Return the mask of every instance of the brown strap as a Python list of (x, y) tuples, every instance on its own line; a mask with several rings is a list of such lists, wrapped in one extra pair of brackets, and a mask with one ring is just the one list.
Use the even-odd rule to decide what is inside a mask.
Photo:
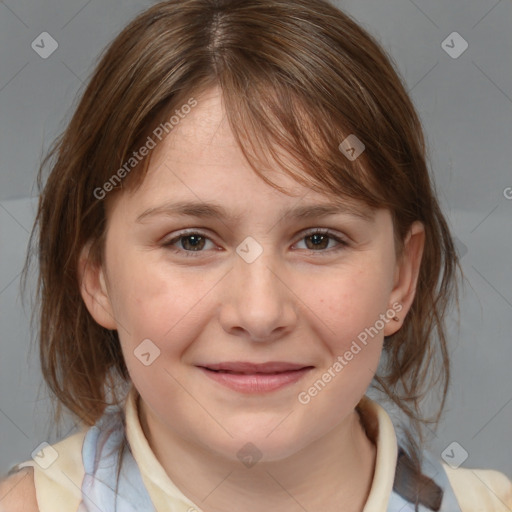
[(411, 460), (403, 449), (399, 446), (393, 489), (398, 494), (403, 498), (411, 503), (419, 505), (420, 504), (435, 512), (439, 511), (443, 496), (443, 490), (430, 478), (416, 471)]

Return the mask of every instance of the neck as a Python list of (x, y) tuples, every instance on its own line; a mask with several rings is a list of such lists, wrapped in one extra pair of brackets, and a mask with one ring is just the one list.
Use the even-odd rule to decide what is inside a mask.
[(341, 509), (347, 512), (361, 512), (369, 494), (374, 473), (376, 449), (366, 434), (357, 411), (352, 411), (343, 422), (325, 436), (311, 443), (300, 451), (282, 460), (258, 463), (247, 469), (238, 460), (234, 461), (178, 436), (153, 418), (148, 423), (148, 412), (141, 401), (139, 416), (142, 429), (154, 454), (170, 478), (181, 491), (205, 512), (227, 512), (235, 509), (247, 512), (260, 512), (275, 508), (283, 512), (301, 510), (321, 510), (325, 512), (337, 512)]

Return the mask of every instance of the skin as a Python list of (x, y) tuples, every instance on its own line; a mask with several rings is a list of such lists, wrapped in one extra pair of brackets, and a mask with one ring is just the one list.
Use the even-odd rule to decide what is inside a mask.
[[(105, 259), (101, 266), (89, 265), (85, 248), (80, 263), (83, 299), (95, 320), (106, 328), (117, 329), (130, 376), (141, 397), (139, 415), (144, 434), (161, 465), (180, 490), (206, 512), (238, 510), (259, 512), (278, 507), (279, 511), (318, 510), (362, 510), (372, 483), (376, 450), (361, 424), (355, 407), (365, 393), (379, 364), (384, 336), (398, 331), (413, 300), (424, 241), (423, 225), (414, 222), (405, 241), (404, 257), (398, 262), (393, 244), (393, 227), (389, 210), (377, 210), (371, 221), (346, 213), (308, 219), (284, 218), (282, 213), (297, 206), (329, 203), (331, 198), (301, 185), (276, 168), (270, 178), (289, 192), (285, 195), (264, 182), (251, 169), (236, 143), (224, 113), (220, 91), (214, 88), (198, 98), (198, 104), (154, 151), (148, 174), (139, 190), (122, 192), (109, 206)], [(230, 390), (206, 377), (196, 365), (226, 361), (286, 361), (314, 367), (301, 381), (269, 393), (249, 395)], [(395, 303), (402, 305), (399, 322), (391, 321), (307, 404), (299, 403), (297, 394), (308, 389), (350, 346), (360, 332), (374, 324)], [(154, 215), (136, 223), (137, 217), (147, 209), (178, 200), (217, 202), (238, 218), (228, 219)], [(138, 345), (148, 337), (160, 350), (160, 356), (147, 367), (133, 354)], [(253, 263), (247, 263), (235, 250), (248, 235), (255, 239), (264, 251)], [(343, 245), (328, 237), (319, 250), (303, 232), (311, 228), (328, 229), (348, 243)], [(236, 454), (249, 441), (257, 447), (262, 459), (249, 469), (242, 464)], [(195, 253), (190, 238), (180, 238), (170, 246), (163, 245), (191, 227), (207, 238)]]

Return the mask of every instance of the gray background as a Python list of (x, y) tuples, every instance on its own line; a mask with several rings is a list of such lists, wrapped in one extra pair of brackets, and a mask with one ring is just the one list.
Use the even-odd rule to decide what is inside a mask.
[[(428, 140), (430, 159), (442, 204), (456, 238), (468, 284), (462, 297), (460, 329), (450, 320), (454, 375), (445, 416), (436, 434), (431, 435), (431, 449), (439, 455), (455, 440), (455, 457), (468, 456), (461, 466), (499, 469), (512, 478), (512, 380), (510, 376), (512, 357), (512, 268), (511, 263), (512, 215), (512, 65), (512, 6), (510, 0), (414, 0), (353, 0), (337, 3), (356, 18), (391, 53), (422, 118)], [(56, 434), (47, 435), (51, 425), (48, 393), (42, 385), (36, 351), (29, 353), (31, 333), (29, 324), (30, 308), (22, 308), (19, 289), (19, 279), (36, 205), (35, 173), (43, 154), (70, 117), (77, 93), (92, 71), (97, 55), (131, 18), (155, 2), (108, 0), (7, 0), (0, 3), (0, 433), (0, 476), (13, 464), (29, 458), (34, 448), (44, 441), (56, 442)], [(51, 56), (43, 60), (30, 45), (43, 32), (48, 32), (60, 45)], [(468, 50), (453, 59), (440, 45), (455, 30), (468, 42)], [(63, 434), (70, 433), (73, 426), (70, 420)], [(448, 38), (448, 44), (458, 50), (458, 44)]]

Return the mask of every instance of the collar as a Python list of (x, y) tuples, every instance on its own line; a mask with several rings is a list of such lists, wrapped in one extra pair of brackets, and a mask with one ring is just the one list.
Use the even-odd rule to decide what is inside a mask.
[[(126, 435), (134, 458), (140, 470), (143, 481), (158, 512), (171, 512), (192, 510), (197, 510), (197, 506), (181, 492), (167, 474), (151, 449), (142, 429), (139, 418), (137, 404), (140, 396), (133, 385), (128, 393), (125, 407), (126, 427)], [(363, 512), (386, 512), (392, 490), (397, 460), (397, 440), (393, 424), (387, 412), (377, 403), (365, 395), (360, 401), (357, 407), (368, 436), (376, 446), (376, 456), (374, 476), (369, 494)]]

